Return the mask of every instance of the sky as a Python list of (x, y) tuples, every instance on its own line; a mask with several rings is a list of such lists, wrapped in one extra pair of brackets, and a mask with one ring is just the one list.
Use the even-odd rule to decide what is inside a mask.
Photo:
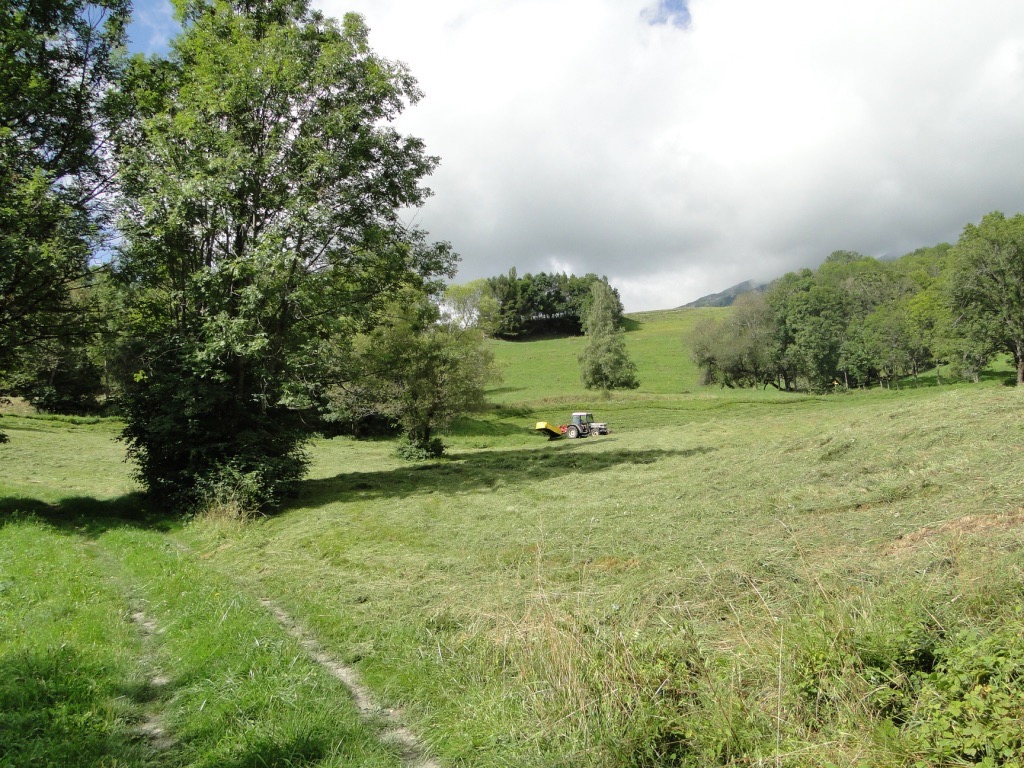
[[(399, 130), (421, 137), (442, 163), (426, 183), (435, 193), (421, 209), (404, 213), (406, 220), (451, 243), (462, 258), (457, 283), (508, 271), (607, 275), (629, 312), (672, 308), (747, 280), (766, 281), (803, 267), (816, 267), (835, 249), (885, 258), (957, 238), (965, 225), (993, 210), (1024, 212), (1024, 4), (1002, 0), (860, 0), (431, 0), (314, 0), (314, 5), (333, 17), (353, 10), (365, 16), (376, 52), (409, 65), (425, 96), (398, 119)], [(166, 0), (137, 0), (132, 46), (150, 52), (163, 50), (174, 27)]]

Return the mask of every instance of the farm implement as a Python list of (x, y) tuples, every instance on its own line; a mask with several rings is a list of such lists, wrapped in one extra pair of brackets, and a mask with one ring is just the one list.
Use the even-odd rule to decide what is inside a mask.
[(546, 436), (550, 440), (558, 439), (564, 437), (572, 439), (594, 435), (607, 435), (610, 431), (607, 424), (594, 421), (592, 413), (586, 412), (574, 412), (569, 423), (556, 426), (544, 421), (536, 422), (535, 431)]

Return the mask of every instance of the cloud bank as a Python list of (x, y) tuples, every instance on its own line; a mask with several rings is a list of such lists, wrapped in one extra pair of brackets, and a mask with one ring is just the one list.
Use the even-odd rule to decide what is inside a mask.
[[(443, 164), (429, 181), (435, 196), (408, 217), (439, 239), (449, 240), (462, 255), (459, 282), (509, 270), (604, 273), (619, 288), (628, 311), (673, 307), (747, 279), (767, 280), (797, 268), (817, 266), (833, 249), (853, 250), (876, 256), (897, 256), (918, 247), (956, 239), (963, 226), (992, 210), (1024, 211), (1024, 58), (1024, 5), (1003, 0), (830, 3), (810, 0), (438, 0), (313, 0), (330, 16), (359, 11), (371, 27), (371, 43), (380, 54), (408, 63), (427, 97), (401, 117), (400, 128), (423, 138)], [(175, 28), (167, 0), (138, 0), (132, 48), (161, 53)]]
[(469, 0), (322, 0), (317, 4), (332, 16), (353, 10), (365, 15), (376, 51), (409, 64), (427, 97), (402, 117), (401, 128), (420, 136), (443, 163), (429, 183), (436, 194), (415, 217), (434, 237), (451, 241), (463, 257), (459, 281), (496, 274), (514, 266), (521, 272), (560, 269), (609, 275), (630, 311), (672, 307), (746, 279), (769, 279), (795, 268), (818, 265), (832, 250), (847, 249), (881, 257), (956, 238), (963, 225), (994, 209), (1016, 212), (1024, 208), (1021, 174), (1024, 147), (1024, 5), (997, 0), (825, 3), (815, 0)]

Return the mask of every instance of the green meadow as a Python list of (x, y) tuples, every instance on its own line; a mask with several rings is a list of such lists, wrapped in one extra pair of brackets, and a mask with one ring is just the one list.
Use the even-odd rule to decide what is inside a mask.
[[(312, 470), (297, 496), (276, 513), (247, 522), (212, 515), (181, 521), (138, 495), (117, 441), (118, 422), (5, 415), (0, 469), (0, 765), (167, 766), (388, 766), (429, 764), (386, 736), (395, 721), (411, 729), (434, 764), (442, 766), (1021, 766), (1024, 737), (1024, 395), (993, 370), (980, 385), (921, 386), (820, 396), (700, 387), (684, 341), (690, 327), (718, 310), (676, 310), (631, 316), (627, 343), (641, 375), (640, 390), (601, 396), (580, 388), (576, 361), (582, 339), (492, 343), (504, 374), (488, 411), (456, 423), (445, 459), (415, 464), (400, 460), (392, 440), (317, 439), (311, 443)], [(535, 421), (563, 422), (580, 408), (611, 425), (610, 436), (550, 442), (531, 431)], [(366, 714), (325, 662), (328, 658), (356, 670), (381, 710)], [(279, 618), (281, 610), (317, 644), (315, 649)]]

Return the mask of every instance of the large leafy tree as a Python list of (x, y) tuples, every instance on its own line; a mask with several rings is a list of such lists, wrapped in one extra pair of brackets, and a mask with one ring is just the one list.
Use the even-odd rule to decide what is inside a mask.
[(768, 292), (767, 300), (779, 324), (780, 368), (785, 371), (784, 378), (795, 380), (797, 376), (807, 380), (813, 389), (828, 390), (838, 374), (844, 333), (848, 323), (850, 303), (848, 295), (837, 286), (817, 279), (810, 271), (805, 270), (798, 274), (790, 274), (776, 282)]
[(368, 320), (375, 305), (406, 283), (421, 285), (451, 271), (454, 258), (446, 244), (434, 245), (401, 225), (400, 210), (420, 204), (428, 193), (420, 182), (437, 165), (418, 139), (399, 134), (389, 123), (421, 94), (407, 69), (372, 52), (363, 18), (350, 14), (340, 23), (310, 9), (306, 0), (175, 0), (183, 30), (166, 59), (135, 59), (128, 78), (129, 95), (139, 111), (118, 136), (126, 241), (118, 259), (127, 319), (123, 331), (137, 370), (125, 393), (127, 425), (123, 436), (148, 488), (187, 503), (210, 488), (239, 487), (247, 503), (273, 502), (292, 487), (304, 470), (301, 406), (323, 386), (329, 349)]
[(1024, 385), (1024, 215), (1019, 214), (1010, 218), (997, 211), (986, 215), (978, 225), (967, 224), (953, 252), (953, 274), (949, 284), (953, 303), (962, 321), (966, 337), (978, 340), (982, 349), (1005, 351), (1011, 354), (1016, 364), (1018, 385)]
[(499, 306), (489, 282), (485, 279), (478, 279), (468, 283), (449, 285), (443, 293), (442, 312), (445, 320), (461, 328), (476, 328), (486, 335), (493, 335), (497, 327), (499, 318)]
[(457, 417), (485, 406), (484, 387), (500, 378), (493, 355), (484, 342), (483, 332), (474, 327), (465, 327), (456, 320), (443, 317), (437, 305), (427, 295), (409, 290), (383, 309), (381, 321), (369, 332), (355, 338), (346, 382), (337, 385), (332, 395), (334, 409), (353, 418), (381, 416), (403, 428), (417, 455), (438, 455), (444, 450), (436, 433), (446, 427)]
[(68, 345), (94, 330), (81, 302), (75, 301), (75, 291), (87, 283), (90, 261), (102, 229), (111, 178), (108, 145), (114, 101), (107, 97), (119, 76), (119, 48), (123, 43), (129, 0), (10, 0), (0, 4), (0, 381), (20, 359), (31, 363), (32, 349)]
[(778, 327), (764, 294), (752, 292), (738, 296), (726, 318), (710, 319), (698, 325), (690, 336), (690, 344), (693, 358), (701, 370), (702, 384), (718, 383), (723, 386), (774, 386), (781, 389), (785, 386), (779, 367)]

